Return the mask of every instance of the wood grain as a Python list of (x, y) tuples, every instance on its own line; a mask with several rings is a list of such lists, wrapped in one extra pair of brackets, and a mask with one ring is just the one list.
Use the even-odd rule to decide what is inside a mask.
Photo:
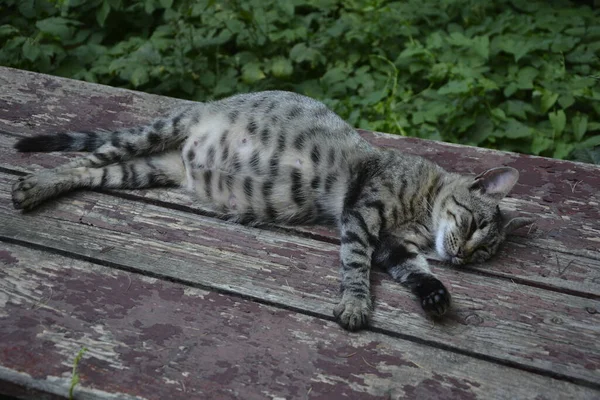
[[(10, 208), (8, 186), (0, 180), (0, 238), (52, 249), (119, 268), (245, 297), (329, 319), (338, 297), (338, 245), (306, 238), (290, 236), (200, 216), (191, 219), (188, 213), (101, 194), (88, 192), (65, 198), (31, 213), (19, 215)], [(597, 379), (600, 368), (600, 315), (588, 311), (600, 309), (600, 301), (514, 284), (509, 281), (474, 274), (466, 275), (455, 269), (438, 269), (439, 276), (452, 287), (454, 311), (442, 324), (427, 320), (413, 296), (381, 273), (374, 275), (373, 282), (376, 305), (372, 326), (376, 330), (464, 353), (553, 375), (599, 387)]]
[(88, 349), (79, 365), (80, 383), (75, 390), (75, 398), (98, 399), (187, 399), (191, 398), (246, 399), (284, 398), (295, 399), (389, 398), (450, 399), (534, 399), (597, 399), (598, 391), (545, 377), (372, 332), (353, 334), (342, 331), (332, 322), (234, 297), (123, 271), (11, 244), (6, 244), (0, 252), (0, 362), (0, 386), (4, 388), (19, 377), (25, 385), (38, 388), (39, 399), (44, 392), (66, 397), (74, 357), (83, 346)]

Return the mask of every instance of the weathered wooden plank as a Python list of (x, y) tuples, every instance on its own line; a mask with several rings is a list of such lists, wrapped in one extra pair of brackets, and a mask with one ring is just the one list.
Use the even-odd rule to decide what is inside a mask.
[[(467, 266), (464, 270), (516, 279), (529, 283), (584, 296), (600, 297), (600, 252), (585, 251), (584, 255), (574, 254), (569, 246), (570, 242), (582, 241), (583, 223), (591, 216), (587, 215), (570, 224), (582, 223), (582, 228), (572, 230), (577, 232), (568, 243), (562, 243), (558, 239), (544, 238), (540, 235), (541, 230), (534, 230), (525, 240), (522, 235), (514, 237), (509, 245), (505, 246), (500, 255), (494, 259), (482, 265)], [(0, 161), (0, 166), (8, 170), (31, 172), (40, 167), (47, 168), (59, 165), (72, 156), (61, 153), (37, 153), (25, 155), (16, 153), (10, 149), (17, 138), (0, 135), (0, 153), (3, 157)], [(118, 195), (123, 195), (148, 202), (159, 202), (168, 207), (184, 208), (192, 212), (207, 214), (207, 210), (194, 203), (188, 194), (175, 188), (167, 189), (112, 192)], [(523, 214), (525, 209), (528, 214), (545, 219), (550, 210), (526, 200), (509, 198), (504, 203), (505, 207)], [(295, 227), (285, 231), (335, 243), (339, 242), (336, 232), (332, 229), (323, 228)], [(594, 236), (593, 228), (587, 231), (588, 239), (593, 240), (600, 236)], [(527, 235), (527, 227), (523, 231)]]
[(75, 390), (75, 398), (115, 399), (130, 396), (149, 399), (182, 399), (195, 398), (248, 399), (280, 398), (299, 399), (383, 398), (456, 399), (562, 399), (566, 398), (593, 399), (600, 395), (600, 391), (372, 332), (353, 334), (342, 331), (332, 322), (230, 296), (146, 277), (11, 244), (4, 244), (0, 256), (0, 394), (9, 383), (21, 378), (20, 384), (66, 396), (74, 357), (85, 346), (88, 350), (79, 364), (80, 383)]
[[(327, 318), (337, 300), (338, 247), (330, 243), (248, 227), (199, 216), (190, 219), (189, 213), (89, 192), (65, 198), (26, 215), (14, 212), (9, 203), (8, 187), (0, 183), (0, 238), (53, 248), (115, 266), (241, 295)], [(600, 347), (599, 301), (548, 291), (476, 274), (465, 275), (459, 270), (439, 269), (438, 273), (452, 288), (455, 309), (440, 325), (427, 320), (411, 295), (380, 273), (372, 274), (376, 306), (372, 327), (395, 335), (428, 341), (436, 346), (452, 348), (457, 351), (537, 370), (599, 387)]]
[[(2, 399), (11, 400), (16, 398), (21, 399), (50, 400), (62, 400), (70, 398), (69, 394), (72, 383), (70, 377), (48, 376), (44, 378), (35, 378), (28, 374), (21, 371), (14, 370), (0, 365), (0, 395)], [(73, 392), (73, 399), (100, 400), (142, 400), (142, 398), (121, 393), (111, 393), (100, 390), (82, 386), (78, 386)], [(12, 346), (7, 349), (10, 356), (14, 352), (20, 350), (19, 346)], [(28, 345), (27, 350), (31, 351), (32, 347)], [(1, 395), (12, 396), (8, 399)], [(0, 363), (4, 360), (0, 357)], [(59, 345), (63, 343), (55, 343)], [(66, 372), (61, 375), (66, 375)]]
[(0, 85), (3, 89), (0, 93), (0, 131), (7, 131), (13, 133), (29, 133), (33, 131), (62, 130), (76, 126), (82, 129), (93, 129), (102, 124), (110, 128), (140, 124), (157, 115), (165, 113), (177, 104), (182, 104), (186, 101), (171, 98), (105, 86), (29, 72), (10, 68), (0, 67)]

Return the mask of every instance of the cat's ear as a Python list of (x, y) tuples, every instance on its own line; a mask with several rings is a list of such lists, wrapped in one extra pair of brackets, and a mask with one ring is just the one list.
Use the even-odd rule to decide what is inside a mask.
[(475, 177), (475, 178), (470, 188), (472, 190), (479, 190), (483, 194), (499, 201), (507, 195), (518, 181), (519, 176), (519, 172), (515, 169), (511, 167), (499, 167), (497, 168), (490, 169)]
[(506, 234), (509, 234), (516, 230), (520, 228), (531, 224), (535, 222), (535, 219), (526, 217), (517, 217), (510, 219), (504, 226), (504, 230)]

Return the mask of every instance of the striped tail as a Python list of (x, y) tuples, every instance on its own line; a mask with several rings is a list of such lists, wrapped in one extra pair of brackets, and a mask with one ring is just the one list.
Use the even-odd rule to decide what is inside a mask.
[(68, 132), (70, 133), (47, 134), (38, 135), (31, 137), (21, 138), (13, 147), (20, 152), (43, 152), (66, 151), (79, 151), (92, 152), (101, 146), (112, 137), (110, 132)]
[(15, 145), (15, 149), (21, 152), (46, 152), (61, 151), (94, 152), (116, 151), (121, 156), (143, 155), (171, 148), (185, 139), (190, 124), (197, 120), (200, 109), (189, 106), (181, 109), (166, 117), (156, 119), (151, 124), (111, 131), (103, 130), (93, 131), (65, 132), (54, 134), (43, 134), (20, 139)]
[(25, 152), (80, 151), (84, 151), (92, 153), (74, 160), (62, 166), (57, 167), (54, 171), (83, 167), (97, 167), (141, 156), (145, 156), (174, 149), (184, 141), (189, 133), (190, 126), (198, 120), (202, 108), (189, 106), (176, 111), (171, 115), (164, 118), (160, 118), (147, 125), (112, 131), (73, 132), (53, 134), (44, 134), (21, 139), (14, 146), (18, 151)]

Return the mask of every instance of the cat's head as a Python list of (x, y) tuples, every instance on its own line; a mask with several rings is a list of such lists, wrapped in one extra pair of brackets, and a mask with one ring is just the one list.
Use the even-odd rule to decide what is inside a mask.
[(434, 208), (433, 213), (435, 229), (435, 250), (439, 258), (454, 264), (463, 264), (471, 262), (481, 262), (487, 260), (496, 252), (508, 233), (514, 230), (532, 223), (533, 219), (520, 217), (508, 219), (503, 216), (498, 206), (500, 202), (510, 191), (517, 182), (519, 174), (516, 169), (509, 167), (501, 167), (488, 170), (474, 178), (464, 177), (456, 180), (444, 190)]

